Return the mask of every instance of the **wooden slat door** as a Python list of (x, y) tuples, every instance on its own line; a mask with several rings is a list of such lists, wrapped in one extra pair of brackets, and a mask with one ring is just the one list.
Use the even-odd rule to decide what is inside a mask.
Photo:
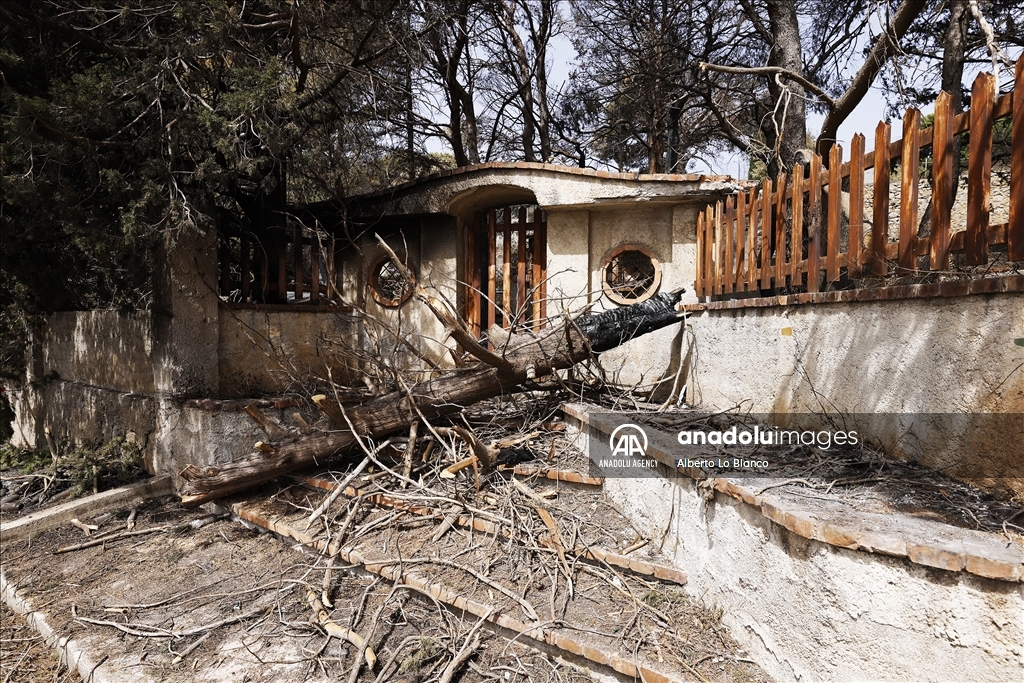
[(482, 335), (493, 323), (505, 328), (540, 329), (546, 316), (545, 296), (546, 262), (546, 222), (541, 208), (534, 206), (502, 206), (479, 212), (476, 216), (465, 241), (466, 261), (465, 308), (467, 321), (475, 334)]

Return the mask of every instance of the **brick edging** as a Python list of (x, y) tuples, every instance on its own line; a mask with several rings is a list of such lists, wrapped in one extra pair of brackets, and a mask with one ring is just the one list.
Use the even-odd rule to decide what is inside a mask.
[(983, 294), (1016, 293), (1024, 292), (1024, 275), (1007, 276), (914, 285), (901, 285), (873, 288), (799, 294), (705, 302), (685, 305), (684, 310), (689, 313), (813, 304), (878, 301), (969, 296)]

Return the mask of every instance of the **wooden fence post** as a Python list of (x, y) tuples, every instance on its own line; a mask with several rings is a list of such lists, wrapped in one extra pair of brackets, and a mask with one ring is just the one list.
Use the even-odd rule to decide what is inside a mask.
[(774, 288), (780, 288), (786, 285), (785, 255), (786, 239), (786, 223), (785, 198), (787, 178), (784, 172), (779, 175), (775, 190), (775, 206), (773, 216), (775, 231), (775, 251)]
[(898, 265), (905, 270), (916, 270), (915, 242), (918, 225), (920, 140), (919, 136), (920, 122), (920, 111), (915, 108), (909, 108), (904, 117), (901, 166), (900, 227), (898, 250)]
[(802, 282), (800, 267), (800, 263), (803, 257), (804, 228), (803, 223), (804, 219), (803, 206), (804, 182), (804, 166), (796, 163), (793, 168), (791, 224), (790, 251), (790, 286), (800, 286)]
[(859, 279), (861, 275), (862, 256), (863, 248), (864, 180), (864, 147), (865, 139), (862, 133), (858, 133), (853, 136), (851, 143), (850, 178), (850, 206), (848, 256), (848, 276), (852, 279)]
[(930, 233), (930, 270), (935, 271), (949, 269), (949, 245), (951, 229), (951, 220), (953, 180), (953, 117), (951, 95), (944, 91), (939, 94), (936, 102), (933, 129), (932, 145), (933, 157), (932, 167), (933, 187)]
[(815, 154), (811, 161), (808, 214), (810, 219), (807, 266), (807, 291), (811, 293), (818, 292), (820, 288), (820, 259), (821, 237), (821, 195), (822, 191), (821, 176), (821, 157)]
[(704, 264), (703, 253), (705, 246), (705, 239), (703, 234), (704, 226), (704, 212), (698, 213), (696, 231), (696, 275), (694, 285), (695, 295), (699, 298), (704, 296), (703, 277), (704, 279)]
[(992, 117), (995, 89), (995, 78), (990, 74), (980, 72), (973, 83), (970, 116), (970, 146), (968, 166), (968, 195), (967, 228), (964, 247), (967, 265), (980, 265), (988, 262), (988, 230), (990, 215), (990, 196), (992, 141), (993, 124)]
[(745, 232), (746, 226), (746, 193), (741, 191), (736, 194), (736, 265), (734, 279), (735, 291), (744, 291), (743, 282), (743, 278), (746, 238)]
[(1010, 260), (1024, 260), (1024, 55), (1016, 62), (1015, 81), (1013, 96), (1011, 156), (1010, 222), (1007, 237), (1008, 256)]
[(879, 276), (887, 276), (888, 268), (886, 249), (888, 241), (889, 188), (890, 181), (889, 172), (891, 126), (885, 122), (880, 122), (876, 128), (873, 168), (873, 216), (871, 256), (869, 265), (872, 273)]
[(732, 267), (734, 254), (734, 243), (736, 239), (736, 230), (735, 199), (733, 195), (728, 195), (725, 200), (725, 215), (724, 236), (725, 256), (720, 269), (723, 280), (723, 289), (725, 294), (734, 293), (734, 283)]
[(838, 143), (833, 145), (830, 151), (829, 182), (826, 257), (826, 282), (831, 283), (839, 280), (839, 265), (840, 241), (839, 237), (841, 220), (842, 198), (842, 148)]
[(761, 235), (760, 256), (759, 289), (771, 289), (770, 245), (772, 230), (771, 210), (772, 182), (771, 178), (765, 178), (762, 183), (761, 196)]

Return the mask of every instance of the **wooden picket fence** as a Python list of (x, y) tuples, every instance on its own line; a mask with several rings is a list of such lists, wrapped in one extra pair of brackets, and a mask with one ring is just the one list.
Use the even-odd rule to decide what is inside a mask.
[[(841, 146), (832, 147), (827, 170), (819, 156), (814, 155), (807, 174), (803, 166), (795, 165), (792, 174), (764, 180), (761, 186), (728, 197), (700, 213), (697, 224), (697, 295), (706, 299), (734, 298), (739, 295), (809, 292), (818, 292), (843, 280), (843, 286), (859, 286), (861, 278), (896, 275), (949, 270), (951, 254), (964, 253), (964, 266), (988, 264), (990, 248), (1006, 249), (1008, 261), (1024, 261), (1024, 56), (1016, 62), (1014, 91), (995, 99), (995, 76), (983, 72), (973, 83), (970, 110), (953, 117), (950, 94), (943, 92), (937, 97), (933, 126), (920, 128), (921, 113), (912, 107), (905, 114), (902, 138), (891, 142), (890, 124), (881, 121), (876, 128), (874, 151), (865, 153), (864, 135), (853, 136), (850, 159), (844, 162)], [(990, 226), (991, 172), (994, 122), (1012, 115), (1009, 222)], [(969, 131), (967, 226), (952, 226), (954, 136)], [(932, 147), (932, 184), (930, 236), (918, 237), (921, 150)], [(890, 166), (893, 160), (900, 160), (899, 240), (889, 243)], [(871, 225), (864, 226), (865, 172), (871, 168), (882, 171), (874, 174)], [(848, 220), (844, 221), (842, 200), (844, 184), (849, 192)]]

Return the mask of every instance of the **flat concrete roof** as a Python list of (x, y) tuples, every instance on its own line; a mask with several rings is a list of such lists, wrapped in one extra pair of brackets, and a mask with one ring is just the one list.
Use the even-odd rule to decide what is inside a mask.
[(615, 206), (652, 202), (667, 203), (704, 203), (737, 191), (743, 187), (743, 183), (728, 176), (693, 174), (658, 174), (620, 173), (534, 162), (490, 162), (482, 164), (445, 170), (386, 190), (345, 199), (338, 199), (296, 208), (322, 217), (345, 208), (348, 216), (359, 217), (406, 216), (437, 214), (464, 215), (477, 209), (504, 203), (536, 203), (546, 210), (568, 210)]

